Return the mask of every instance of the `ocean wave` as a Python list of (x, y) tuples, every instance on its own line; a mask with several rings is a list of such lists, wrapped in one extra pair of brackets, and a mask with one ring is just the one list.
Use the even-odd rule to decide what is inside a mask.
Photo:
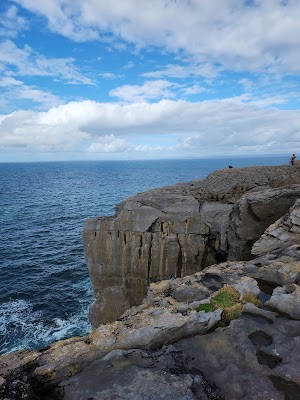
[(48, 321), (43, 321), (43, 311), (35, 311), (31, 302), (21, 299), (14, 300), (1, 304), (0, 309), (0, 354), (12, 352), (26, 348), (29, 349), (39, 349), (47, 346), (53, 342), (59, 340), (73, 336), (84, 335), (90, 331), (91, 327), (88, 321), (87, 314), (88, 304), (82, 304), (81, 310), (66, 318), (54, 318)]

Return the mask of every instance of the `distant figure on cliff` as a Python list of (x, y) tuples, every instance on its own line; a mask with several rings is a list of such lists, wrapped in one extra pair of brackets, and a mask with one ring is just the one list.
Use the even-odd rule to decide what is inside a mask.
[(230, 163), (228, 167), (230, 169), (232, 169), (233, 167)]
[(294, 165), (296, 156), (297, 155), (293, 154), (292, 155), (290, 158), (290, 164), (293, 165)]

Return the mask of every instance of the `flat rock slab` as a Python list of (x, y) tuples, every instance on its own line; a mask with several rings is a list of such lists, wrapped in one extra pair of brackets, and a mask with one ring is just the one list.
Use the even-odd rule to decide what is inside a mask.
[(271, 312), (257, 310), (252, 306), (246, 308), (248, 314), (232, 322), (228, 328), (220, 328), (205, 336), (198, 336), (182, 340), (176, 343), (176, 347), (189, 357), (187, 368), (195, 368), (203, 371), (205, 377), (215, 382), (217, 386), (222, 388), (226, 399), (261, 400), (271, 399), (276, 400), (296, 400), (300, 398), (300, 321), (286, 320)]
[(97, 400), (157, 400), (161, 399), (168, 400), (194, 400), (198, 399), (205, 400), (224, 400), (222, 393), (215, 385), (211, 384), (205, 379), (200, 371), (187, 369), (185, 365), (186, 359), (183, 354), (171, 345), (157, 352), (147, 352), (140, 350), (124, 351), (120, 350), (112, 352), (102, 359), (93, 363), (81, 373), (62, 383), (65, 390), (65, 400), (86, 400), (90, 399)]

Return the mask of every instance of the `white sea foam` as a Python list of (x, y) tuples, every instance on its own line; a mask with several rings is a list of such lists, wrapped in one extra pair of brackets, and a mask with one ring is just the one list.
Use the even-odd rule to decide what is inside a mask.
[(53, 342), (59, 340), (76, 335), (84, 335), (90, 331), (90, 325), (87, 316), (87, 304), (83, 305), (80, 312), (65, 319), (58, 318), (45, 322), (41, 311), (34, 311), (31, 303), (24, 300), (14, 300), (4, 303), (0, 307), (0, 353), (12, 352), (26, 348), (33, 349), (41, 348), (47, 346)]

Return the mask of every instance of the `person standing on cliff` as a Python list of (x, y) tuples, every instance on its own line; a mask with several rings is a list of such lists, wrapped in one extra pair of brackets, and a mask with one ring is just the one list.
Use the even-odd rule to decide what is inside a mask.
[(296, 156), (297, 155), (293, 154), (292, 155), (290, 158), (290, 164), (293, 165), (294, 165)]

